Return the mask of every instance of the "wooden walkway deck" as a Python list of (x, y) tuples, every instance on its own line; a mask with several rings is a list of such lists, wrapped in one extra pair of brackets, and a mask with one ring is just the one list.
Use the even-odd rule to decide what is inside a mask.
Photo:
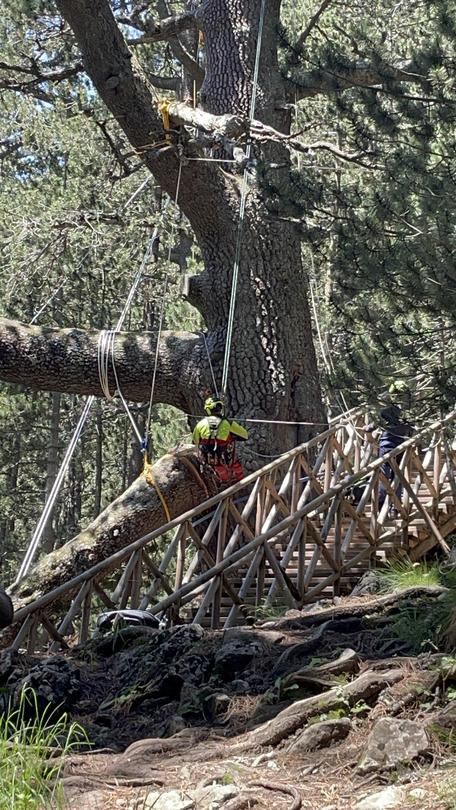
[[(18, 631), (12, 647), (28, 646), (30, 651), (43, 642), (43, 631), (54, 647), (67, 644), (66, 637), (77, 629), (77, 640), (83, 641), (90, 635), (94, 615), (104, 608), (140, 607), (158, 615), (166, 613), (171, 621), (186, 620), (218, 628), (244, 622), (247, 616), (272, 608), (277, 602), (298, 608), (317, 599), (350, 591), (365, 570), (386, 558), (406, 554), (416, 561), (435, 545), (448, 552), (447, 538), (456, 527), (456, 456), (451, 439), (456, 412), (428, 426), (383, 459), (379, 459), (376, 445), (363, 429), (367, 417), (358, 410), (307, 443), (296, 448), (230, 488), (136, 542), (17, 612)], [(65, 616), (58, 622), (49, 618), (53, 602), (66, 598), (73, 598)], [(391, 485), (381, 471), (386, 458), (397, 476)], [(388, 492), (383, 507), (378, 509), (378, 495), (381, 482)], [(160, 560), (153, 550), (158, 547), (167, 549)], [(395, 495), (399, 483), (403, 488), (402, 501)], [(394, 520), (389, 517), (392, 507), (398, 512)]]

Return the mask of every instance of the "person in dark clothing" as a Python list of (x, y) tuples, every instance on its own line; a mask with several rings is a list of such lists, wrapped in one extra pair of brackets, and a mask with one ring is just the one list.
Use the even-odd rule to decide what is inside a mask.
[[(380, 420), (377, 426), (382, 430), (379, 439), (379, 453), (380, 457), (384, 456), (396, 448), (413, 434), (413, 427), (407, 422), (401, 418), (402, 414), (401, 409), (398, 405), (392, 404), (380, 411)], [(394, 479), (394, 471), (387, 461), (381, 467), (384, 476), (392, 483)], [(384, 504), (387, 492), (384, 485), (380, 482), (378, 506), (380, 511)], [(399, 484), (394, 492), (400, 501), (402, 497), (402, 485)], [(400, 464), (403, 454), (401, 453), (395, 457), (396, 464)], [(371, 432), (375, 429), (374, 425), (367, 427), (367, 432)], [(396, 512), (393, 506), (391, 511)]]

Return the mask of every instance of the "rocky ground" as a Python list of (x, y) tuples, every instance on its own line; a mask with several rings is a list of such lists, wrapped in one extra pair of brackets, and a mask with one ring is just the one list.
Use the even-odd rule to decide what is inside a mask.
[(391, 629), (394, 618), (406, 605), (420, 612), (440, 596), (441, 589), (412, 589), (391, 595), (341, 599), (335, 607), (319, 606), (253, 627), (215, 631), (184, 625), (161, 631), (131, 626), (54, 657), (3, 652), (0, 659), (0, 682), (4, 699), (16, 699), (25, 685), (33, 686), (41, 706), (61, 707), (84, 728), (93, 747), (67, 758), (64, 769), (65, 790), (71, 810), (240, 810), (251, 807), (296, 810), (300, 808), (371, 810), (393, 807), (456, 808), (456, 754), (453, 739), (456, 717), (456, 657), (434, 650), (412, 655), (413, 642), (397, 638)]

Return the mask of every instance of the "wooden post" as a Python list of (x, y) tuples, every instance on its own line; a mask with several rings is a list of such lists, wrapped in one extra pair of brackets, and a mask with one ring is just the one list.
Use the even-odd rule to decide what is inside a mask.
[(36, 616), (38, 613), (36, 614), (29, 614), (24, 620), (13, 642), (10, 646), (9, 649), (13, 651), (18, 650), (28, 637), (30, 631)]
[[(218, 532), (216, 556), (216, 565), (222, 561), (225, 546), (229, 501), (224, 501), (224, 509), (219, 523)], [(221, 597), (223, 581), (223, 573), (221, 573), (218, 578), (218, 584), (214, 594), (214, 597), (212, 605), (211, 628), (214, 629), (218, 629), (220, 622), (220, 613)]]
[(440, 492), (440, 481), (441, 459), (441, 446), (440, 441), (436, 443), (434, 449), (434, 454), (433, 477), (433, 481), (434, 487), (438, 496)]
[(79, 635), (79, 643), (83, 643), (88, 640), (89, 633), (91, 613), (92, 595), (93, 589), (91, 581), (89, 587), (85, 596), (82, 607), (82, 612), (80, 628)]
[(308, 518), (304, 518), (302, 529), (299, 542), (298, 551), (297, 583), (297, 587), (301, 595), (301, 601), (304, 599), (305, 591), (304, 581), (306, 565), (306, 553), (307, 531), (307, 524)]
[(343, 514), (341, 497), (338, 497), (338, 505), (335, 516), (334, 527), (334, 559), (339, 573), (339, 577), (334, 581), (333, 590), (333, 597), (339, 596), (340, 592), (340, 577), (342, 566), (342, 522)]
[(32, 656), (35, 651), (37, 639), (37, 631), (39, 623), (39, 615), (33, 615), (27, 641), (27, 654)]
[(142, 582), (142, 549), (139, 549), (136, 553), (136, 559), (132, 574), (131, 589), (131, 596), (130, 603), (132, 609), (137, 609), (139, 605)]
[(261, 606), (264, 596), (264, 591), (266, 568), (266, 562), (264, 552), (261, 557), (257, 575), (256, 586), (255, 601), (255, 605), (257, 608)]
[(181, 587), (183, 580), (183, 576), (184, 572), (186, 551), (187, 536), (186, 532), (182, 532), (180, 535), (177, 548), (177, 558), (176, 562), (175, 583), (175, 590)]
[[(83, 583), (83, 584), (71, 604), (64, 618), (58, 627), (58, 632), (59, 636), (64, 637), (68, 632), (74, 620), (79, 613), (84, 599), (88, 591), (91, 586), (90, 581)], [(60, 648), (60, 644), (55, 640), (50, 647), (51, 652), (55, 652)]]

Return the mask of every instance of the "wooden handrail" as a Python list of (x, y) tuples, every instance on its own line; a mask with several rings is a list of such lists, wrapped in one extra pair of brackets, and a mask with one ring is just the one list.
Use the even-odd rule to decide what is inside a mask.
[[(222, 556), (220, 525), (216, 563), (188, 582), (182, 582), (183, 563), (181, 558), (176, 589), (151, 609), (153, 613), (159, 612), (205, 585), (210, 580), (236, 568), (242, 562), (252, 557), (263, 544), (266, 550), (268, 544), (300, 523), (325, 511), (333, 499), (337, 499), (338, 508), (342, 508), (356, 525), (360, 520), (358, 511), (344, 500), (344, 494), (360, 481), (372, 478), (384, 464), (389, 462), (415, 505), (423, 515), (425, 521), (438, 542), (445, 548), (446, 544), (434, 522), (419, 502), (413, 490), (395, 463), (395, 458), (416, 445), (423, 436), (456, 420), (456, 409), (445, 417), (426, 426), (386, 455), (376, 459), (352, 474), (347, 475), (325, 491), (306, 502), (305, 493), (311, 494), (312, 480), (305, 488), (300, 498), (293, 488), (294, 511), (283, 501), (282, 519), (273, 525), (282, 502), (281, 492), (295, 486), (297, 466), (292, 463), (304, 464), (311, 479), (314, 472), (304, 458), (309, 450), (327, 441), (342, 427), (347, 426), (360, 415), (362, 409), (354, 409), (353, 413), (331, 426), (327, 430), (281, 456), (239, 482), (135, 541), (104, 560), (17, 611), (15, 615), (15, 623), (23, 620), (69, 593), (79, 591), (78, 603), (82, 603), (89, 590), (89, 583), (100, 578), (106, 573), (119, 567), (126, 559), (131, 558), (131, 571), (136, 570), (133, 556), (147, 545), (165, 533), (175, 529), (180, 531), (196, 517), (215, 507), (217, 514), (224, 503), (230, 505), (234, 496), (262, 479), (267, 483), (274, 502), (261, 531), (252, 540), (252, 530), (240, 521), (233, 534), (234, 546), (231, 542)], [(325, 445), (339, 455), (336, 470), (342, 470), (349, 462), (340, 443), (332, 442)], [(278, 493), (270, 484), (270, 475), (290, 464)], [(242, 548), (235, 550), (236, 539), (243, 534), (251, 539)], [(331, 552), (323, 550), (323, 554), (331, 567), (337, 565)], [(375, 546), (375, 539), (367, 529), (362, 528), (371, 548)], [(222, 587), (232, 595), (234, 604), (240, 602), (225, 580)], [(321, 550), (326, 538), (317, 543), (313, 530), (309, 533), (317, 549)], [(327, 533), (337, 510), (329, 510), (327, 518)], [(435, 486), (419, 461), (423, 478), (429, 482), (435, 491)], [(228, 511), (237, 521), (238, 511), (231, 508), (227, 511), (223, 506), (222, 511), (226, 518)], [(343, 563), (334, 576), (339, 578), (345, 567)], [(348, 450), (353, 451), (354, 440), (349, 439)], [(215, 529), (218, 521), (213, 517), (210, 525)], [(199, 551), (204, 544), (198, 535)], [(366, 556), (371, 552), (369, 548), (362, 552)], [(192, 529), (189, 536), (196, 542)], [(135, 558), (139, 567), (141, 563), (140, 557)], [(350, 543), (350, 528), (346, 534)], [(203, 552), (209, 561), (212, 556)], [(116, 592), (123, 589), (118, 585)], [(344, 553), (345, 542), (341, 546)], [(326, 448), (324, 455), (329, 456)], [(274, 567), (274, 560), (269, 562)]]

